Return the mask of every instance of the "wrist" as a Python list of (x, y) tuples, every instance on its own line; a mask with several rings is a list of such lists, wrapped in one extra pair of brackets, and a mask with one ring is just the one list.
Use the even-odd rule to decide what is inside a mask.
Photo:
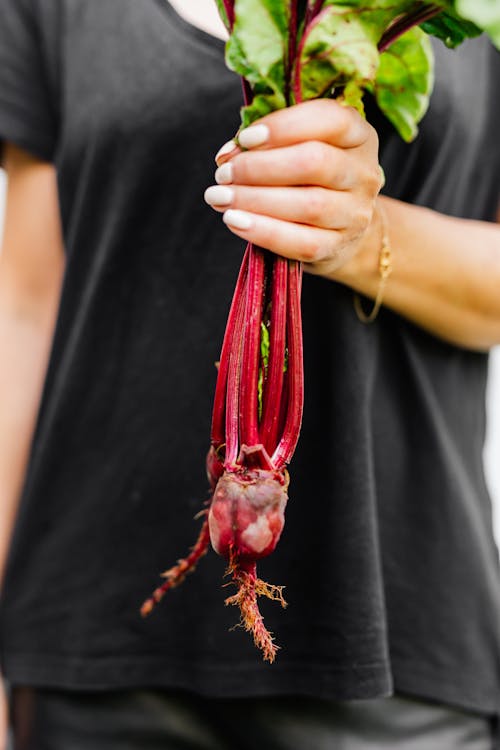
[(384, 224), (380, 212), (375, 205), (371, 221), (368, 227), (359, 242), (351, 258), (331, 274), (330, 278), (348, 286), (355, 290), (366, 293), (370, 290), (376, 291), (379, 278), (379, 270), (380, 250), (383, 242), (384, 232)]

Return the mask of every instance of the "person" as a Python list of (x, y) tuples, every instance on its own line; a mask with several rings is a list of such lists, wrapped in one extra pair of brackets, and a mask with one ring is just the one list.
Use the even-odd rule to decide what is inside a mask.
[[(212, 155), (237, 132), (240, 82), (224, 65), (224, 44), (210, 0), (192, 4), (162, 0), (0, 0), (0, 135), (8, 185), (0, 274), (0, 481), (2, 508), (1, 559), (5, 562), (0, 626), (2, 671), (10, 689), (9, 714), (15, 750), (130, 748), (307, 748), (491, 749), (500, 705), (499, 567), (481, 458), (485, 424), (484, 399), (488, 349), (500, 342), (500, 229), (494, 221), (499, 202), (498, 96), (499, 57), (483, 36), (451, 52), (436, 42), (436, 87), (418, 139), (407, 146), (369, 104), (368, 121), (332, 100), (311, 102), (271, 114), (246, 133), (247, 151), (223, 148), (214, 182)], [(285, 531), (275, 554), (261, 565), (266, 579), (286, 586), (288, 610), (270, 606), (263, 613), (281, 648), (275, 664), (266, 666), (223, 603), (223, 561), (214, 554), (148, 618), (140, 619), (139, 608), (161, 571), (185, 552), (197, 530), (193, 518), (208, 495), (204, 468), (217, 359), (244, 239), (304, 263), (303, 299), (306, 401), (301, 441), (293, 462)], [(386, 228), (393, 266), (376, 320), (368, 326), (355, 314), (353, 291), (367, 313), (380, 290), (379, 259)], [(387, 179), (382, 195), (379, 161)]]

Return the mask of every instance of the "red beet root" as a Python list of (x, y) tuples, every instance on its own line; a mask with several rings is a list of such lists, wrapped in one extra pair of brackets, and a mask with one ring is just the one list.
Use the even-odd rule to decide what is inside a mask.
[(282, 587), (272, 586), (257, 578), (255, 561), (273, 552), (277, 544), (284, 526), (284, 512), (287, 501), (288, 474), (286, 470), (274, 471), (259, 469), (243, 469), (236, 472), (226, 471), (217, 484), (209, 511), (208, 522), (212, 546), (218, 554), (229, 560), (228, 573), (238, 587), (237, 593), (226, 600), (226, 604), (238, 605), (241, 613), (241, 625), (253, 635), (256, 646), (262, 650), (265, 659), (271, 662), (275, 659), (277, 648), (265, 626), (257, 604), (257, 597), (261, 595), (279, 601), (284, 608), (286, 604), (282, 594)]
[(287, 501), (288, 474), (286, 470), (276, 471), (250, 469), (237, 472), (225, 472), (217, 483), (209, 511), (202, 511), (205, 519), (197, 541), (190, 554), (161, 575), (167, 579), (165, 583), (154, 591), (151, 598), (144, 603), (141, 610), (143, 616), (148, 615), (169, 589), (181, 584), (188, 572), (194, 571), (197, 561), (207, 552), (209, 537), (214, 550), (229, 561), (227, 572), (238, 587), (237, 593), (226, 599), (225, 604), (238, 606), (241, 614), (240, 625), (253, 635), (255, 644), (262, 652), (265, 659), (272, 663), (276, 657), (277, 648), (270, 633), (266, 628), (257, 603), (258, 596), (265, 596), (286, 606), (281, 587), (267, 584), (256, 576), (256, 560), (271, 553), (275, 548), (284, 526), (284, 512)]
[(236, 472), (225, 472), (218, 483), (211, 503), (208, 519), (211, 543), (215, 551), (228, 560), (232, 553), (237, 551), (238, 559), (243, 562), (257, 560), (268, 555), (275, 549), (284, 526), (284, 512), (287, 500), (287, 474), (282, 472), (255, 469)]

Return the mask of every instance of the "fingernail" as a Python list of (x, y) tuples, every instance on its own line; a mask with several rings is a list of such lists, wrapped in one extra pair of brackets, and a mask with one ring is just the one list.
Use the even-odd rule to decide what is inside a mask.
[(233, 180), (233, 165), (229, 162), (222, 165), (216, 170), (215, 175), (215, 181), (219, 184), (225, 185), (226, 184), (231, 184)]
[(251, 228), (253, 224), (253, 220), (251, 214), (240, 210), (230, 209), (223, 214), (223, 221), (230, 226), (240, 230), (247, 230)]
[(237, 145), (233, 139), (227, 142), (220, 148), (215, 157), (215, 161), (224, 156), (230, 153), (237, 148)]
[(234, 197), (234, 192), (232, 188), (224, 186), (212, 186), (206, 189), (204, 196), (205, 201), (210, 205), (217, 206), (222, 206), (231, 204)]
[(262, 145), (269, 140), (270, 133), (269, 128), (264, 124), (251, 126), (241, 131), (238, 135), (238, 143), (245, 148), (250, 148)]

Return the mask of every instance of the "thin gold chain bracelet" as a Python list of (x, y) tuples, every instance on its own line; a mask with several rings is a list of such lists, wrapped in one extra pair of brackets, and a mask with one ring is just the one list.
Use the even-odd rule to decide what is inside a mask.
[(363, 324), (369, 324), (375, 321), (382, 305), (385, 290), (387, 282), (393, 270), (392, 253), (388, 232), (388, 222), (386, 213), (379, 202), (377, 208), (382, 224), (382, 236), (378, 267), (379, 279), (379, 283), (373, 307), (369, 314), (363, 310), (362, 303), (360, 296), (357, 292), (354, 292), (354, 306), (357, 317)]

